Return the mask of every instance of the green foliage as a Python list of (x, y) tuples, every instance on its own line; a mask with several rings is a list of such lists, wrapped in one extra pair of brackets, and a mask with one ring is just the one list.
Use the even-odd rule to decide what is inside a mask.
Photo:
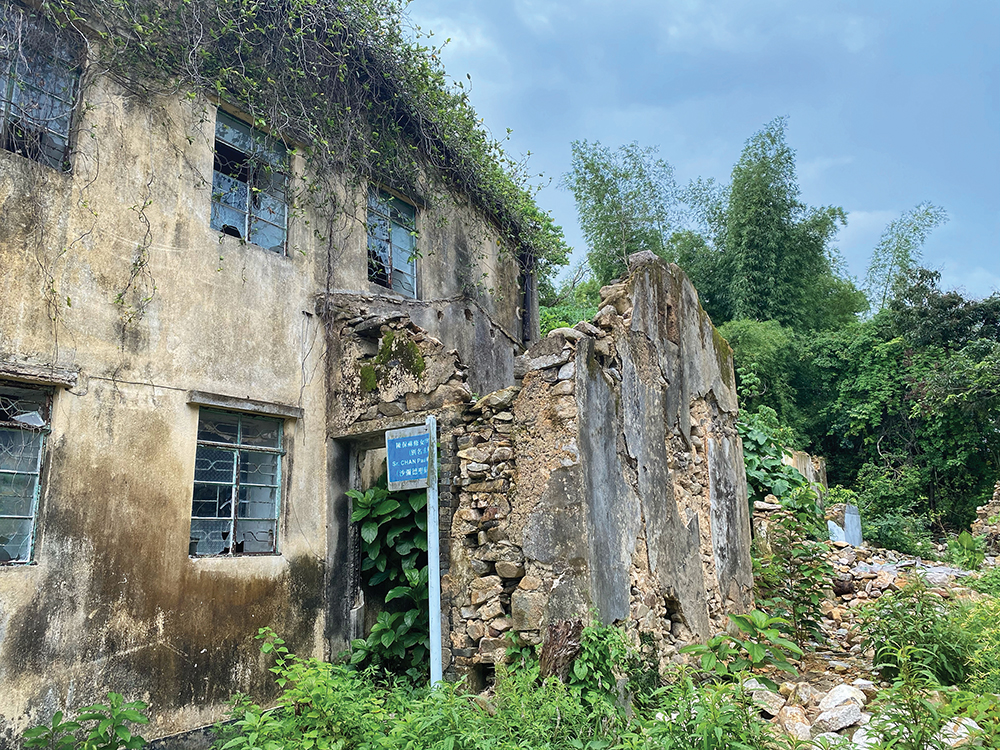
[(996, 594), (984, 600), (976, 603), (968, 610), (962, 623), (963, 629), (970, 633), (975, 641), (975, 649), (970, 658), (969, 665), (970, 669), (969, 682), (971, 688), (981, 693), (991, 693), (1000, 694), (1000, 599)]
[(921, 581), (908, 583), (901, 591), (887, 593), (861, 610), (862, 649), (874, 649), (874, 665), (885, 679), (895, 679), (900, 675), (903, 665), (900, 655), (905, 654), (907, 662), (914, 670), (929, 673), (936, 681), (946, 685), (961, 685), (966, 679), (969, 661), (975, 648), (972, 636), (961, 627), (962, 613), (955, 605), (930, 592)]
[(910, 645), (898, 647), (891, 655), (891, 661), (897, 667), (891, 688), (881, 693), (873, 707), (875, 714), (869, 726), (869, 732), (883, 743), (880, 747), (898, 748), (902, 750), (945, 750), (948, 746), (939, 735), (941, 728), (949, 716), (948, 708), (932, 698), (931, 691), (938, 686), (935, 672), (927, 665), (920, 648)]
[[(987, 310), (973, 311), (961, 326), (954, 321), (962, 316), (933, 312), (956, 308), (916, 302), (934, 295), (926, 289), (912, 292), (912, 303), (882, 311), (872, 319), (838, 333), (826, 334), (809, 344), (807, 355), (811, 386), (807, 391), (816, 417), (808, 428), (816, 438), (819, 452), (830, 460), (831, 480), (856, 488), (860, 496), (863, 521), (884, 527), (865, 529), (868, 537), (889, 547), (920, 540), (921, 532), (935, 522), (956, 529), (967, 527), (977, 507), (989, 496), (1000, 462), (1000, 341), (972, 336), (995, 336)], [(958, 349), (929, 340), (935, 321), (970, 341)]]
[(1000, 597), (1000, 567), (991, 567), (979, 575), (966, 578), (964, 582), (971, 588), (982, 593), (985, 593), (995, 597)]
[(494, 690), (490, 698), (462, 695), (461, 685), (442, 685), (430, 690), (376, 682), (370, 672), (293, 656), (273, 633), (263, 629), (264, 650), (277, 656), (272, 670), (282, 691), (275, 710), (267, 710), (245, 699), (235, 702), (232, 726), (221, 728), (215, 750), (278, 750), (287, 746), (312, 750), (408, 750), (430, 748), (445, 750), (519, 750), (530, 748), (553, 750), (602, 750), (625, 747), (618, 740), (629, 735), (625, 713), (601, 695), (584, 702), (559, 680), (538, 681), (537, 665), (511, 674), (500, 666)]
[[(719, 333), (732, 346), (741, 394), (741, 409), (753, 412), (758, 406), (766, 406), (774, 410), (781, 424), (789, 426), (798, 424), (800, 420), (796, 403), (797, 394), (792, 382), (798, 367), (798, 355), (799, 343), (792, 329), (783, 326), (776, 321), (734, 320), (725, 323), (719, 327)], [(745, 385), (743, 379), (752, 373), (753, 378)]]
[(770, 725), (763, 721), (750, 693), (739, 683), (703, 683), (690, 671), (680, 670), (666, 687), (660, 688), (655, 697), (659, 703), (653, 717), (641, 721), (648, 744), (642, 746), (661, 750), (770, 750), (785, 746), (772, 731)]
[(947, 214), (943, 209), (928, 202), (923, 202), (903, 214), (887, 226), (871, 256), (866, 279), (866, 289), (872, 308), (877, 311), (885, 307), (893, 290), (916, 265), (920, 257), (920, 248), (933, 228), (947, 222)]
[(804, 648), (808, 640), (817, 640), (820, 636), (821, 605), (831, 584), (833, 569), (825, 560), (830, 548), (829, 543), (812, 538), (820, 531), (821, 516), (812, 490), (803, 489), (796, 493), (796, 500), (789, 499), (784, 510), (770, 515), (766, 536), (755, 538), (753, 545), (754, 582), (757, 602), (765, 610), (785, 619), (790, 634), (800, 648)]
[(560, 286), (558, 291), (550, 290), (550, 294), (540, 300), (540, 321), (541, 335), (545, 336), (551, 329), (562, 327), (571, 327), (580, 321), (590, 321), (596, 313), (600, 298), (600, 284), (585, 266), (577, 267), (576, 272)]
[[(779, 499), (789, 496), (793, 490), (808, 487), (808, 482), (797, 469), (783, 463), (782, 459), (788, 453), (782, 444), (791, 437), (790, 431), (780, 426), (776, 412), (768, 406), (759, 406), (752, 413), (744, 409), (740, 411), (737, 426), (742, 438), (750, 502), (763, 501), (769, 493)], [(752, 367), (739, 370), (741, 381), (741, 401), (747, 401), (760, 391), (760, 381)]]
[(629, 656), (630, 649), (622, 631), (615, 626), (605, 625), (595, 621), (584, 627), (581, 636), (581, 650), (569, 673), (568, 684), (574, 694), (585, 696), (589, 700), (601, 695), (609, 696), (614, 694), (617, 681), (617, 674), (621, 673)]
[(985, 540), (981, 537), (974, 537), (967, 531), (962, 531), (959, 535), (948, 539), (948, 559), (952, 564), (967, 570), (978, 570), (985, 558)]
[(404, 673), (415, 681), (426, 678), (429, 653), (429, 640), (426, 492), (390, 493), (382, 487), (374, 487), (362, 492), (353, 489), (347, 493), (352, 500), (352, 523), (360, 523), (362, 569), (367, 575), (366, 584), (371, 595), (382, 599), (384, 606), (366, 639), (356, 639), (352, 644), (351, 664), (378, 666), (390, 672)]
[(802, 650), (786, 638), (783, 629), (789, 623), (782, 618), (769, 616), (766, 612), (754, 610), (744, 615), (728, 615), (731, 621), (739, 632), (740, 636), (723, 633), (715, 635), (704, 644), (692, 644), (681, 649), (681, 653), (699, 656), (702, 669), (727, 679), (736, 679), (748, 670), (754, 672), (760, 682), (777, 691), (777, 685), (758, 671), (764, 668), (772, 667), (791, 674), (798, 674), (788, 659), (801, 656)]
[(102, 3), (56, 0), (42, 4), (41, 12), (62, 26), (80, 19), (101, 37), (92, 46), (94, 68), (107, 72), (128, 91), (143, 96), (187, 91), (193, 100), (200, 94), (231, 104), (244, 113), (253, 126), (297, 144), (310, 170), (293, 200), (297, 209), (310, 204), (330, 220), (326, 230), (316, 230), (334, 251), (337, 237), (329, 229), (351, 221), (352, 207), (339, 205), (331, 181), (344, 174), (355, 186), (374, 181), (394, 188), (426, 206), (458, 188), (495, 224), (503, 241), (520, 247), (517, 259), (527, 273), (536, 269), (544, 278), (569, 255), (561, 231), (537, 205), (525, 161), (511, 158), (485, 128), (469, 102), (467, 84), (448, 77), (441, 64), (441, 49), (407, 19), (404, 0), (357, 0), (345, 3), (305, 0), (277, 5), (249, 0), (191, 0), (173, 4), (150, 0), (112, 0)]
[(121, 694), (109, 691), (106, 703), (84, 707), (71, 719), (64, 715), (62, 711), (57, 711), (49, 724), (37, 726), (24, 731), (24, 747), (54, 750), (136, 750), (145, 746), (145, 741), (139, 734), (134, 734), (129, 725), (146, 725), (149, 721), (145, 713), (148, 707), (143, 701), (126, 702)]
[(268, 710), (246, 699), (234, 700), (232, 725), (216, 729), (220, 737), (215, 744), (216, 750), (278, 750), (285, 747), (295, 747), (304, 750), (342, 750), (361, 746), (359, 741), (384, 735), (394, 706), (384, 691), (377, 689), (370, 673), (354, 671), (345, 665), (336, 665), (313, 659), (302, 659), (288, 652), (283, 641), (267, 628), (261, 628), (257, 637), (262, 640), (262, 652), (275, 655), (275, 663), (271, 670), (281, 691), (276, 710)]
[(588, 256), (590, 267), (598, 280), (604, 284), (626, 272), (626, 259), (632, 253), (648, 250), (665, 258), (665, 239), (673, 232), (678, 195), (672, 168), (664, 161), (656, 157), (656, 149), (632, 143), (613, 150), (596, 142), (573, 141), (571, 170), (563, 176), (563, 184), (573, 192), (582, 231), (590, 249)]

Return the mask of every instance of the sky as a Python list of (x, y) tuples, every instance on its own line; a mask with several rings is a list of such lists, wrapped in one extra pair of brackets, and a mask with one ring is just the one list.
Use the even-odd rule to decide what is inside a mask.
[(577, 261), (587, 252), (571, 194), (558, 183), (570, 166), (572, 140), (598, 141), (613, 148), (633, 141), (658, 148), (682, 185), (698, 176), (726, 182), (747, 138), (778, 116), (788, 117), (786, 139), (795, 152), (801, 200), (811, 206), (837, 205), (848, 211), (848, 224), (835, 241), (851, 275), (863, 281), (870, 255), (887, 223), (924, 200), (948, 210), (949, 223), (934, 230), (923, 249), (923, 265), (941, 271), (942, 285), (979, 298), (1000, 290), (1000, 0), (863, 0), (411, 0), (408, 16), (438, 45), (448, 39), (441, 56), (450, 76), (470, 87), (470, 100), (495, 138), (513, 131), (505, 147), (514, 157), (529, 154), (529, 171), (546, 175), (536, 200), (564, 229)]

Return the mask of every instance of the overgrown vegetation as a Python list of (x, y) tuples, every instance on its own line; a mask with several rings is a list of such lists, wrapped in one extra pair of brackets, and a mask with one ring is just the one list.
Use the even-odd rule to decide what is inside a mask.
[[(596, 142), (574, 141), (572, 167), (563, 182), (573, 193), (589, 250), (589, 265), (545, 303), (562, 323), (587, 315), (589, 308), (564, 306), (588, 272), (598, 287), (624, 273), (627, 255), (645, 249), (682, 266), (697, 288), (702, 303), (734, 350), (738, 381), (753, 380), (740, 399), (744, 411), (784, 428), (782, 444), (827, 457), (830, 482), (857, 493), (867, 538), (876, 544), (914, 554), (930, 554), (932, 538), (965, 530), (1000, 474), (1000, 293), (979, 301), (940, 288), (940, 274), (920, 267), (920, 245), (948, 216), (943, 209), (925, 200), (890, 223), (873, 250), (864, 286), (848, 276), (834, 244), (838, 230), (846, 224), (848, 214), (837, 206), (811, 207), (800, 199), (794, 153), (787, 141), (788, 121), (778, 117), (749, 138), (726, 186), (700, 178), (679, 186), (669, 164), (652, 148), (633, 143), (614, 149)], [(754, 472), (775, 454), (744, 436), (752, 457), (747, 469)]]
[(390, 493), (381, 485), (362, 492), (353, 489), (347, 493), (352, 500), (351, 522), (360, 524), (361, 551), (365, 593), (378, 613), (367, 638), (354, 640), (351, 664), (375, 667), (385, 672), (405, 675), (414, 682), (426, 679), (428, 670), (429, 638), (426, 491)]
[[(423, 206), (469, 198), (493, 223), (502, 248), (518, 248), (516, 260), (524, 272), (538, 271), (542, 281), (569, 256), (560, 228), (537, 205), (525, 161), (508, 156), (471, 107), (464, 83), (448, 77), (440, 61), (440, 48), (408, 21), (402, 0), (300, 1), (275, 5), (251, 0), (187, 0), (178, 4), (155, 0), (56, 0), (40, 4), (38, 11), (81, 41), (91, 60), (80, 96), (86, 108), (90, 83), (109, 75), (131, 95), (153, 103), (158, 95), (187, 96), (195, 103), (211, 99), (236, 110), (255, 128), (275, 135), (294, 148), (307, 165), (290, 199), (295, 212), (308, 212), (312, 230), (327, 250), (329, 268), (334, 267), (343, 237), (363, 210), (367, 184), (385, 185)], [(467, 269), (456, 269), (466, 274), (470, 293), (481, 282)], [(146, 253), (132, 277), (142, 277), (149, 258)]]

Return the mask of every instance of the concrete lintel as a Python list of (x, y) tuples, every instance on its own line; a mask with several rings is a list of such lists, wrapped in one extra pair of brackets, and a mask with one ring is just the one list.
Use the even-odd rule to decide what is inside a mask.
[(79, 368), (69, 368), (46, 365), (34, 365), (18, 362), (0, 361), (0, 379), (8, 379), (28, 383), (59, 386), (69, 388), (77, 386), (79, 375)]
[(301, 419), (305, 413), (302, 408), (289, 405), (211, 393), (191, 389), (188, 393), (187, 403), (194, 405), (210, 407), (242, 412), (295, 419)]
[(409, 412), (394, 418), (385, 418), (367, 421), (352, 425), (345, 430), (334, 434), (329, 434), (328, 437), (335, 440), (348, 440), (365, 449), (376, 447), (384, 447), (384, 436), (386, 431), (390, 430), (424, 425), (429, 412), (421, 411), (417, 412)]

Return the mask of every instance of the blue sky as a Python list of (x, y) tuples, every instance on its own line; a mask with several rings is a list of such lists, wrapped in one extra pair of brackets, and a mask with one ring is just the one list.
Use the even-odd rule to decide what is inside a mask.
[(632, 141), (659, 147), (659, 155), (674, 166), (679, 183), (701, 175), (726, 182), (747, 138), (779, 114), (788, 117), (787, 140), (796, 151), (801, 198), (809, 205), (842, 205), (850, 222), (836, 240), (852, 275), (863, 278), (871, 251), (888, 221), (924, 200), (946, 208), (951, 221), (934, 231), (924, 248), (924, 265), (942, 271), (942, 284), (980, 298), (1000, 289), (1000, 0), (848, 2), (796, 0), (415, 0), (409, 6), (410, 19), (439, 42), (450, 37), (442, 56), (449, 74), (459, 81), (471, 74), (471, 101), (496, 137), (514, 129), (507, 149), (516, 156), (531, 152), (530, 168), (553, 179), (537, 198), (563, 227), (578, 259), (586, 252), (571, 195), (557, 185), (570, 163), (570, 141), (582, 138), (614, 147)]

